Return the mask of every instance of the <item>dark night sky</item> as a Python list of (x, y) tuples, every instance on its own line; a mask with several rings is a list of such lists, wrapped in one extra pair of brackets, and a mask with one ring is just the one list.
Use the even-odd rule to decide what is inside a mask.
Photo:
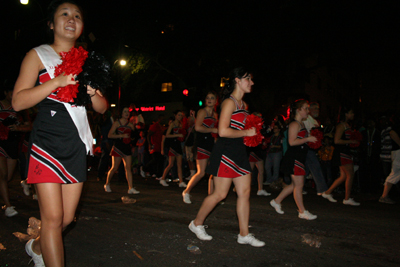
[[(310, 55), (319, 54), (320, 63), (362, 74), (377, 71), (384, 71), (399, 74), (398, 55), (399, 10), (397, 1), (245, 1), (238, 0), (226, 1), (103, 1), (85, 0), (82, 5), (87, 13), (85, 27), (86, 35), (92, 32), (97, 40), (93, 43), (89, 42), (90, 47), (104, 54), (112, 62), (118, 58), (119, 54), (129, 53), (129, 49), (138, 49), (150, 53), (159, 53), (167, 59), (176, 60), (180, 66), (187, 65), (188, 70), (193, 66), (200, 64), (212, 72), (215, 68), (216, 72), (243, 62), (253, 67), (265, 84), (280, 83), (274, 78), (286, 69), (287, 62), (301, 62)], [(48, 0), (33, 0), (30, 7), (21, 7), (18, 0), (6, 0), (11, 14), (11, 19), (2, 24), (2, 29), (6, 34), (6, 48), (12, 51), (1, 59), (3, 66), (8, 66), (8, 62), (13, 62), (8, 71), (14, 74), (24, 53), (34, 46), (43, 43), (42, 9), (45, 13)], [(19, 33), (18, 41), (13, 40), (16, 29)], [(165, 25), (173, 25), (173, 32)], [(165, 34), (161, 35), (161, 30), (165, 30)], [(129, 45), (128, 49), (122, 47)]]

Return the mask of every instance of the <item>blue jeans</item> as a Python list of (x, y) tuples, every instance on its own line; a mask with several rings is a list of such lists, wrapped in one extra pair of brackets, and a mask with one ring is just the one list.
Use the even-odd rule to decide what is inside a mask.
[[(272, 183), (278, 180), (279, 176), (280, 166), (281, 159), (282, 161), (283, 153), (281, 152), (277, 152), (275, 153), (268, 153), (267, 156), (265, 164), (265, 171), (267, 175), (267, 180), (265, 180), (269, 183)], [(273, 168), (273, 173), (272, 171)]]
[(305, 166), (306, 164), (306, 177), (310, 171), (312, 175), (317, 189), (317, 193), (321, 193), (325, 192), (328, 188), (318, 159), (316, 155), (316, 152), (310, 149), (307, 153), (306, 161)]

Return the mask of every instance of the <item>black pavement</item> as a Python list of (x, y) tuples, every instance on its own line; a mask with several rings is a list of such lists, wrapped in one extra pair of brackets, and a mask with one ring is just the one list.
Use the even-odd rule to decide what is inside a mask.
[[(334, 194), (338, 202), (332, 203), (315, 194), (315, 190), (308, 188), (309, 194), (304, 196), (304, 204), (311, 213), (318, 215), (317, 220), (309, 221), (299, 219), (293, 197), (289, 196), (283, 203), (284, 215), (277, 214), (268, 204), (279, 192), (266, 188), (273, 196), (256, 196), (256, 189), (254, 185), (251, 197), (250, 232), (266, 243), (265, 247), (259, 248), (237, 244), (238, 224), (235, 212), (236, 202), (236, 194), (231, 191), (223, 204), (218, 205), (205, 222), (209, 227), (207, 231), (214, 239), (210, 241), (201, 241), (188, 229), (188, 225), (195, 216), (207, 192), (207, 182), (205, 178), (192, 191), (192, 205), (183, 203), (181, 194), (183, 190), (175, 183), (170, 183), (170, 187), (163, 187), (154, 179), (134, 176), (134, 184), (140, 195), (129, 195), (138, 201), (132, 204), (124, 204), (120, 198), (127, 195), (127, 183), (117, 181), (117, 176), (111, 184), (112, 193), (104, 193), (103, 182), (96, 181), (96, 173), (90, 171), (77, 213), (76, 220), (65, 232), (64, 239), (67, 266), (79, 267), (106, 266), (297, 266), (400, 266), (399, 247), (399, 234), (400, 216), (398, 204), (393, 205), (378, 203), (378, 195), (356, 194), (354, 198), (362, 204), (358, 207), (346, 206), (342, 204), (343, 194)], [(21, 242), (14, 236), (12, 232), (26, 232), (29, 217), (39, 217), (38, 202), (24, 195), (18, 179), (10, 181), (11, 202), (20, 214), (11, 218), (4, 217), (4, 213), (0, 214), (0, 243), (5, 247), (0, 252), (0, 266), (27, 266), (30, 259), (24, 249), (25, 243)], [(309, 234), (319, 239), (321, 244), (318, 249), (301, 241), (304, 234)], [(199, 248), (197, 254), (188, 250), (188, 246), (195, 246)]]

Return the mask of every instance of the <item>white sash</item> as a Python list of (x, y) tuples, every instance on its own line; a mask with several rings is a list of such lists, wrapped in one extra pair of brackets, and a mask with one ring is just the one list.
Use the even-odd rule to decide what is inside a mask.
[[(80, 138), (86, 147), (86, 153), (90, 153), (90, 155), (93, 155), (93, 137), (90, 129), (88, 120), (86, 110), (84, 106), (73, 106), (68, 103), (62, 102), (70, 115), (76, 127), (79, 134)], [(45, 44), (38, 47), (34, 48), (52, 80), (54, 77), (55, 67), (63, 62), (60, 57), (54, 50), (50, 45)]]

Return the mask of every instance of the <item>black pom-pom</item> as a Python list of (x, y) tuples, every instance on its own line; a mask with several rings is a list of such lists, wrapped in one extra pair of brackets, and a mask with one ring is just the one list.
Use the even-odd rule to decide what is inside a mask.
[(93, 50), (89, 55), (84, 64), (82, 68), (82, 72), (78, 75), (76, 80), (80, 81), (79, 82), (78, 92), (77, 96), (74, 100), (74, 104), (82, 106), (91, 103), (90, 97), (87, 93), (87, 84), (93, 88), (98, 90), (104, 95), (107, 88), (111, 86), (111, 79), (110, 72), (111, 68), (110, 64), (106, 61), (104, 57), (96, 54)]

